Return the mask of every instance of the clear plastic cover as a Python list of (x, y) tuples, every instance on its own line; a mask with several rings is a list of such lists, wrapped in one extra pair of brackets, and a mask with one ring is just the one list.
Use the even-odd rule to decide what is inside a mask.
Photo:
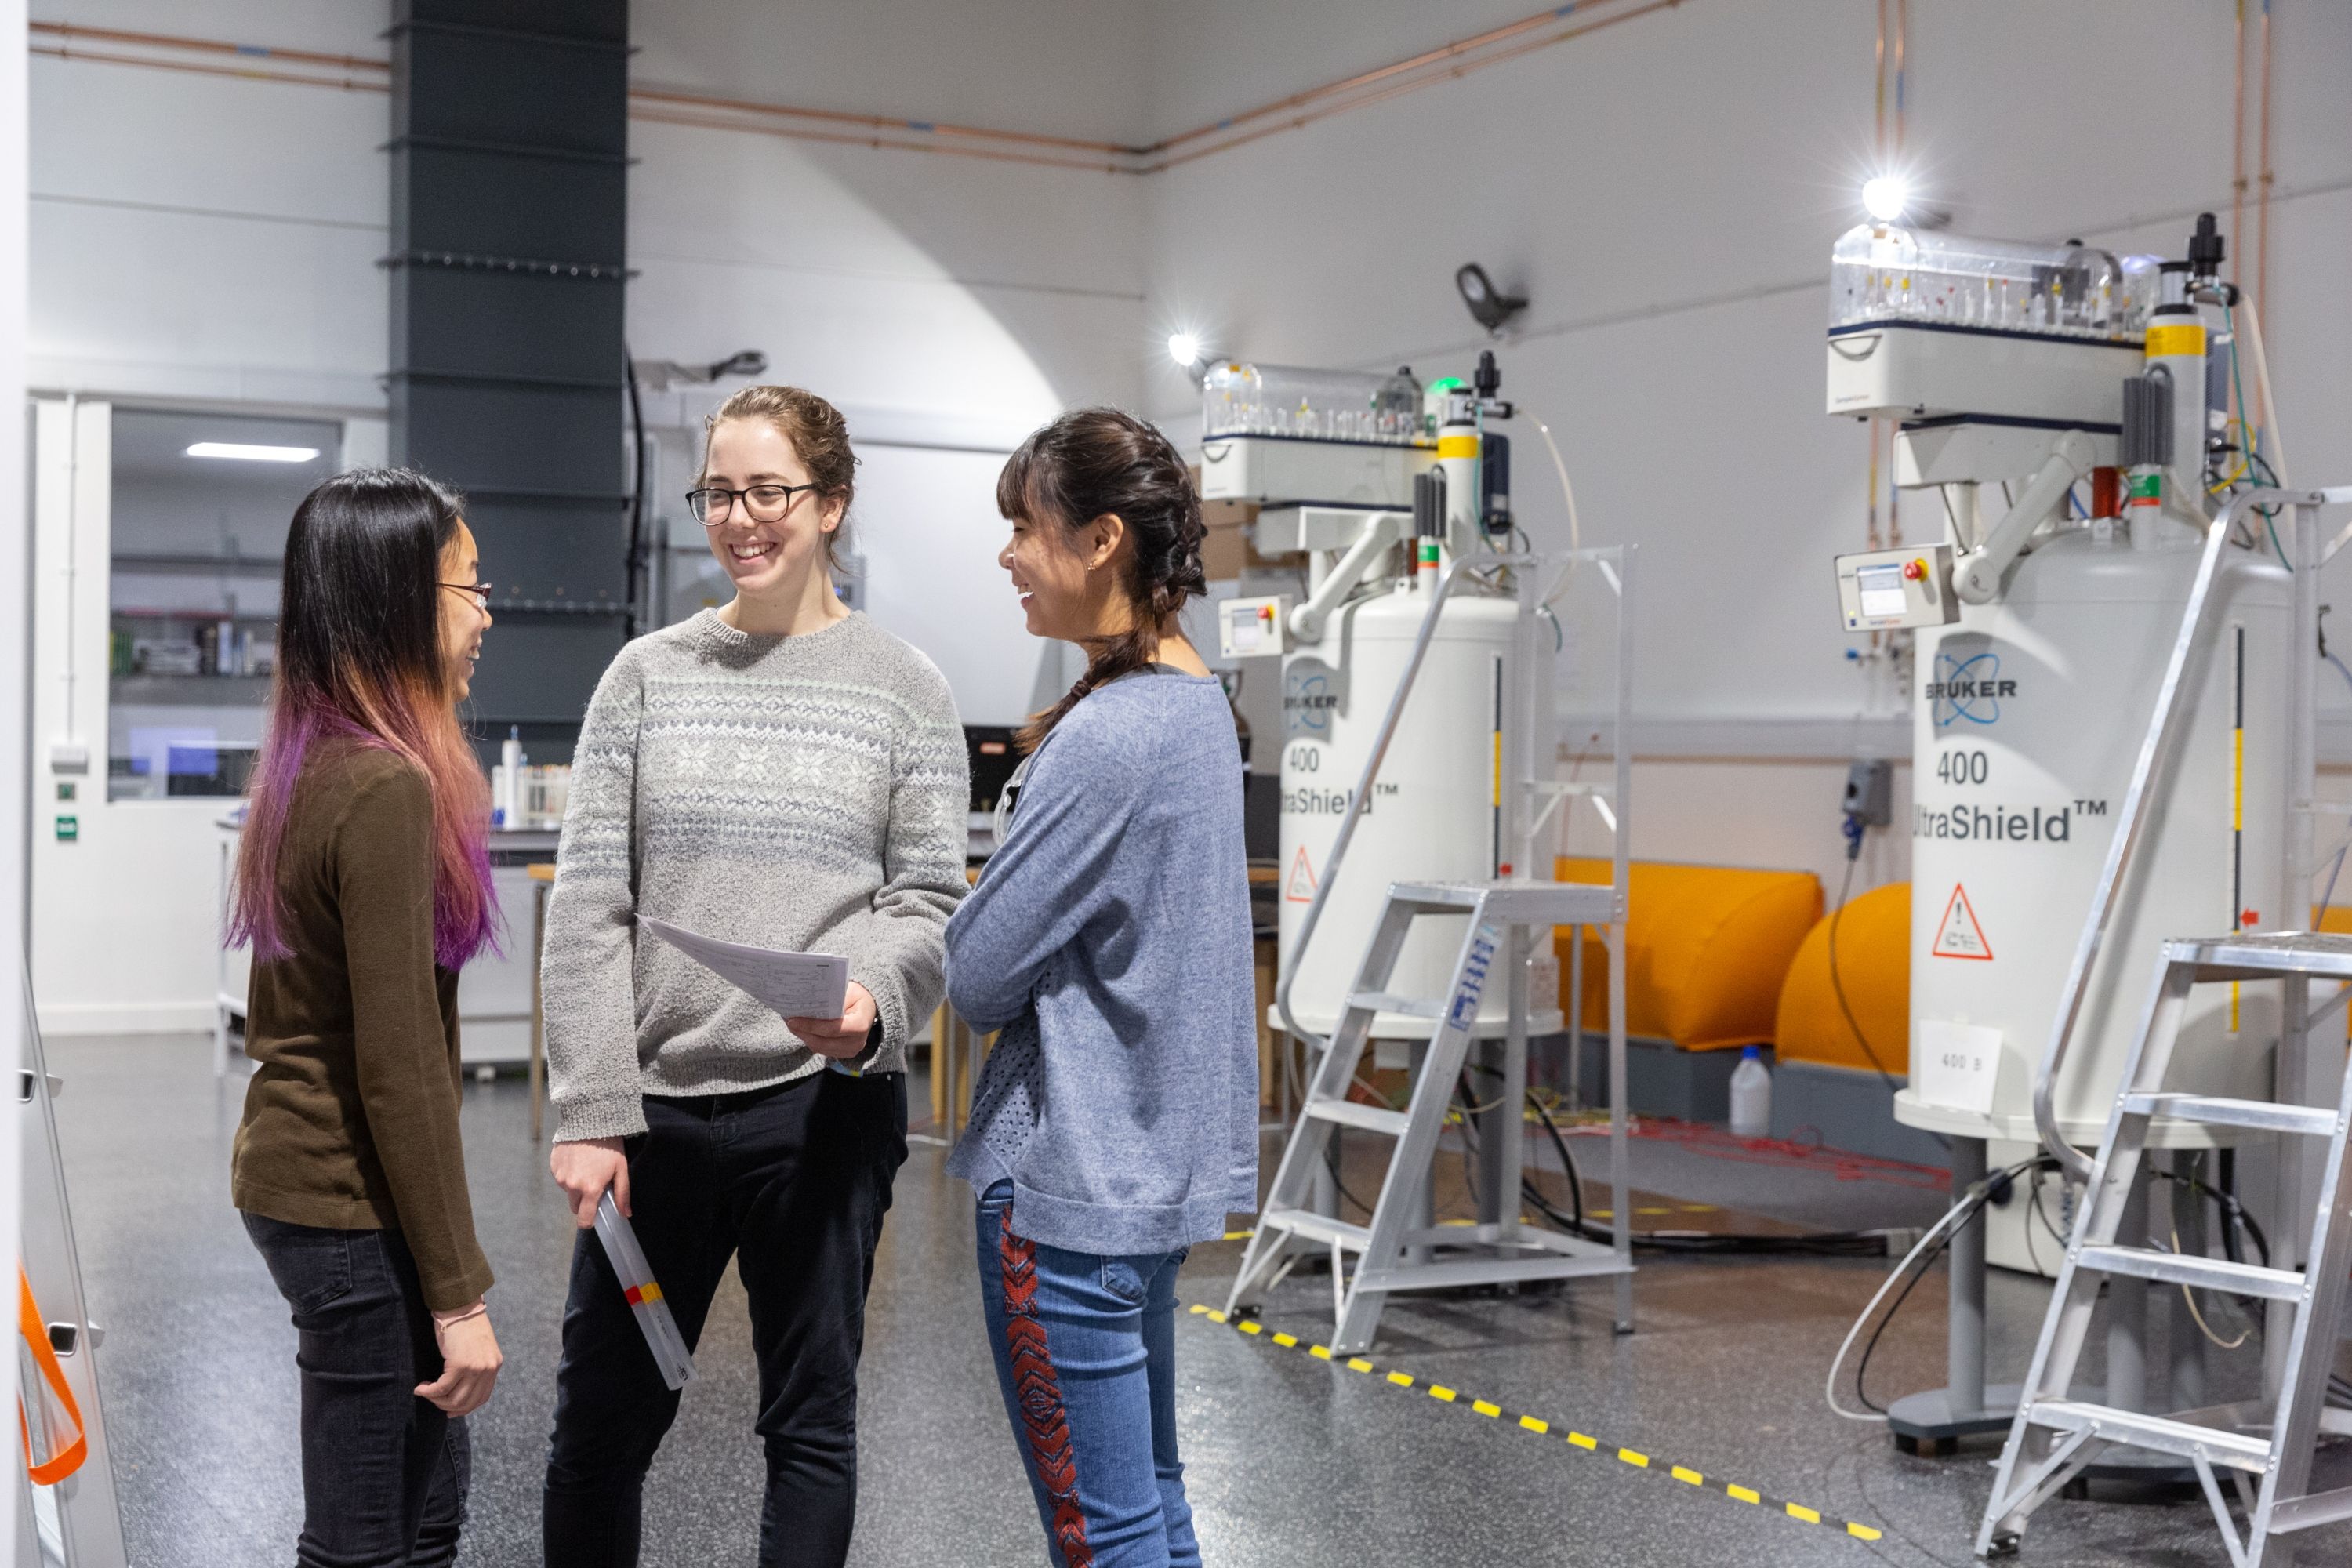
[(1219, 361), (1207, 370), (1202, 382), (1202, 437), (1259, 435), (1383, 445), (1409, 445), (1423, 434), (1421, 393), (1412, 377)]
[(2157, 272), (2149, 258), (2119, 258), (2093, 247), (2031, 245), (1863, 225), (1841, 237), (1832, 253), (1831, 328), (1905, 321), (2070, 337), (2137, 342), (2143, 334), (2147, 310), (2156, 301)]

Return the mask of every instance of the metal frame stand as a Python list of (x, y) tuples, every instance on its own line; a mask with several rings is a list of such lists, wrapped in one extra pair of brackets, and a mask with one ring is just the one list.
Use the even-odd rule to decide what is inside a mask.
[[(1630, 754), (1627, 749), (1633, 547), (1609, 546), (1544, 554), (1485, 554), (1455, 560), (1438, 581), (1412, 654), (1339, 828), (1325, 873), (1292, 946), (1276, 1004), (1285, 1029), (1307, 1043), (1313, 1065), (1300, 1112), (1227, 1304), (1257, 1301), (1303, 1260), (1327, 1257), (1331, 1268), (1339, 1352), (1368, 1346), (1387, 1295), (1397, 1291), (1600, 1275), (1616, 1277), (1616, 1330), (1633, 1330), (1625, 1079), (1624, 939), (1630, 851)], [(1289, 985), (1340, 867), (1448, 596), (1466, 571), (1509, 572), (1517, 614), (1508, 679), (1514, 721), (1504, 727), (1496, 783), (1502, 816), (1496, 881), (1394, 885), (1330, 1041), (1316, 1039), (1290, 1012)], [(1612, 1221), (1610, 1244), (1522, 1225), (1518, 1194), (1524, 1163), (1524, 1100), (1531, 1002), (1528, 969), (1535, 932), (1592, 924), (1608, 931)], [(1583, 565), (1597, 571), (1614, 598), (1613, 771), (1608, 784), (1562, 784), (1535, 742), (1550, 731), (1538, 705), (1549, 688), (1537, 677), (1537, 631), (1570, 573)], [(1473, 1227), (1433, 1226), (1430, 1169), (1457, 1079), (1481, 1030), (1478, 1006), (1488, 973), (1500, 961), (1509, 998), (1500, 1055), (1501, 1100), (1480, 1131), (1480, 1217)], [(1415, 1059), (1410, 1108), (1402, 1112), (1349, 1098), (1374, 1023), (1382, 1013), (1433, 1020), (1433, 1036)], [(1587, 798), (1612, 833), (1612, 876), (1609, 884), (1558, 884), (1536, 854), (1554, 812), (1576, 797)], [(1398, 952), (1415, 917), (1440, 914), (1471, 917), (1445, 997), (1400, 997), (1385, 990)], [(1353, 1128), (1398, 1140), (1369, 1225), (1340, 1222), (1331, 1163), (1342, 1130)], [(1581, 1024), (1581, 985), (1572, 1006)]]

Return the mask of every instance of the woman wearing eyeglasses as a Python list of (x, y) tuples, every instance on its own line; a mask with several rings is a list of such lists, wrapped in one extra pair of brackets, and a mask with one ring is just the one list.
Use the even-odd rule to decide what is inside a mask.
[[(965, 889), (967, 766), (961, 728), (946, 682), (927, 658), (840, 603), (827, 570), (852, 494), (855, 459), (840, 414), (807, 391), (761, 385), (733, 395), (710, 420), (701, 479), (688, 499), (736, 592), (731, 602), (629, 644), (600, 681), (581, 736), (548, 918), (543, 990), (556, 1142), (551, 1163), (582, 1228), (573, 1260), (542, 1520), (551, 1568), (593, 1568), (637, 1562), (642, 1480), (679, 1402), (662, 1382), (604, 1248), (586, 1233), (607, 1189), (635, 1229), (683, 1335), (693, 1345), (730, 1257), (749, 1298), (768, 1473), (758, 1558), (761, 1565), (841, 1564), (852, 1533), (856, 1485), (856, 1375), (872, 1258), (905, 1144), (904, 1046), (942, 995), (943, 926)], [(846, 956), (851, 979), (840, 1017), (783, 1019), (635, 924), (645, 914), (725, 941)]]
[(300, 1564), (445, 1564), (455, 1561), (469, 1479), (466, 1415), (489, 1398), (501, 1362), (483, 1297), (493, 1279), (473, 1228), (459, 1131), (457, 971), (491, 941), (498, 919), (486, 852), (488, 784), (457, 718), (490, 622), (474, 542), (453, 495), (418, 474), (379, 468), (343, 474), (320, 484), (296, 509), (285, 549), (276, 673), (236, 869), (230, 937), (253, 948), (246, 1048), (255, 1063), (232, 1155), (232, 1195), (298, 1330), (305, 1518), (296, 1555)]

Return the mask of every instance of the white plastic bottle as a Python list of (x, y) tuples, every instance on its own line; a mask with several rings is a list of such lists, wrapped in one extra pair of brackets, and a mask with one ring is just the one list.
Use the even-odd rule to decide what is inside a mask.
[(1759, 1047), (1751, 1045), (1743, 1048), (1742, 1059), (1729, 1079), (1730, 1130), (1735, 1136), (1745, 1138), (1768, 1137), (1770, 1125), (1771, 1075), (1761, 1060)]

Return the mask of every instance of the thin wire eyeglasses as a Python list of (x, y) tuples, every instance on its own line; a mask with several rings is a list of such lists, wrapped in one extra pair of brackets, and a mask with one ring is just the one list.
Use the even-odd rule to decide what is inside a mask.
[(464, 584), (442, 582), (438, 585), (471, 597), (478, 609), (487, 610), (494, 584), (485, 582)]
[(754, 523), (773, 523), (781, 521), (789, 510), (798, 493), (820, 489), (819, 485), (810, 483), (798, 485), (763, 484), (740, 489), (706, 486), (687, 492), (686, 499), (695, 518), (707, 528), (720, 526), (729, 521), (739, 501)]

